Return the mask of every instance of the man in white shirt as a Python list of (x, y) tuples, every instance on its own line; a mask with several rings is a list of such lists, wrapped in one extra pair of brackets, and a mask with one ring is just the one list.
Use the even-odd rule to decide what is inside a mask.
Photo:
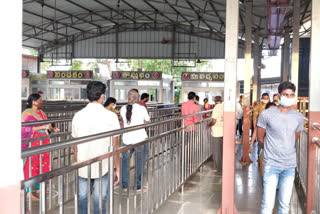
[(209, 125), (210, 127), (211, 125), (211, 134), (213, 138), (213, 167), (212, 171), (215, 172), (222, 172), (222, 163), (223, 143), (223, 121), (224, 105), (222, 102), (222, 97), (217, 95), (214, 99), (216, 105), (215, 106), (212, 113), (212, 120)]
[[(120, 114), (123, 120), (124, 128), (140, 125), (150, 121), (150, 118), (147, 111), (145, 107), (138, 104), (139, 100), (139, 93), (135, 90), (131, 89), (128, 93), (128, 104), (122, 107), (120, 111)], [(142, 187), (144, 192), (147, 189), (141, 185), (142, 174), (144, 167), (144, 163), (147, 157), (148, 151), (148, 144), (143, 145), (145, 146), (141, 146), (131, 150), (123, 153), (122, 168), (122, 185), (125, 191), (127, 190), (129, 177), (128, 174), (129, 170), (129, 165), (130, 159), (134, 151), (136, 151), (136, 164), (135, 168), (136, 178), (136, 191), (141, 191)], [(123, 134), (123, 144), (128, 145), (135, 144), (144, 140), (148, 138), (148, 136), (145, 129), (139, 129), (139, 130), (128, 132)]]
[[(75, 114), (72, 121), (72, 137), (77, 138), (91, 135), (110, 131), (120, 129), (119, 121), (116, 114), (104, 108), (102, 104), (105, 99), (106, 86), (102, 82), (96, 81), (92, 81), (87, 86), (87, 96), (90, 102), (87, 106)], [(94, 213), (99, 214), (99, 187), (100, 183), (99, 174), (99, 161), (91, 165), (91, 173), (89, 178), (87, 167), (80, 168), (78, 172), (79, 178), (79, 214), (86, 214), (88, 209), (87, 205), (88, 199), (88, 182), (90, 182), (94, 198)], [(75, 152), (75, 159), (78, 163), (110, 152), (111, 143), (111, 137), (105, 138), (84, 143), (78, 145), (74, 148)], [(109, 160), (105, 158), (102, 162), (102, 205), (103, 213), (106, 213), (106, 203), (108, 195), (108, 166)], [(114, 162), (116, 170), (115, 174), (119, 179), (119, 160), (116, 156)], [(113, 136), (113, 144), (114, 148), (119, 147), (118, 136)]]
[(239, 136), (242, 136), (242, 132), (243, 120), (243, 106), (242, 108), (243, 100), (243, 95), (241, 95), (240, 98), (239, 102), (236, 103), (236, 116), (237, 122), (236, 135), (238, 130), (239, 132)]

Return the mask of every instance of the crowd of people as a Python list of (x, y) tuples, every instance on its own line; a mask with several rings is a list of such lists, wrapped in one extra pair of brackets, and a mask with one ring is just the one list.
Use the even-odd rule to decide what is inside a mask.
[[(128, 92), (128, 104), (123, 106), (120, 111), (116, 109), (116, 99), (112, 97), (106, 98), (106, 85), (98, 81), (92, 81), (87, 86), (87, 96), (89, 103), (81, 110), (75, 114), (72, 120), (72, 137), (77, 138), (120, 129), (120, 119), (122, 119), (124, 128), (143, 124), (150, 121), (146, 103), (149, 101), (149, 94), (144, 93), (140, 96), (137, 89), (133, 89)], [(99, 213), (99, 187), (100, 183), (99, 174), (99, 164), (98, 162), (91, 165), (90, 174), (89, 176), (87, 167), (80, 168), (78, 171), (79, 179), (79, 213), (87, 213), (88, 190), (88, 184), (90, 181), (94, 202), (94, 213)], [(112, 139), (105, 138), (78, 145), (74, 147), (74, 158), (76, 162), (84, 161), (109, 152), (112, 146), (115, 150), (121, 146), (119, 136), (113, 136)], [(130, 167), (129, 166), (131, 156), (135, 151), (138, 163), (136, 169), (137, 178), (136, 181), (137, 191), (147, 191), (146, 187), (142, 187), (141, 182), (143, 166), (148, 154), (148, 146), (143, 146), (123, 153), (122, 162), (122, 186), (124, 191), (127, 191)], [(47, 120), (47, 116), (41, 109), (43, 105), (43, 101), (40, 93), (30, 94), (27, 103), (27, 108), (22, 114), (22, 122), (29, 122)], [(24, 175), (25, 179), (50, 171), (50, 154), (45, 152), (42, 156), (42, 165), (40, 168), (40, 155), (31, 156), (31, 163), (32, 170), (30, 170), (29, 158), (24, 159)], [(60, 130), (53, 124), (44, 125), (26, 126), (22, 127), (22, 139), (34, 138), (48, 135), (52, 133), (58, 133)], [(148, 137), (145, 128), (133, 131), (124, 133), (122, 137), (123, 145), (130, 145), (142, 141)], [(102, 161), (102, 187), (103, 213), (107, 210), (105, 206), (108, 195), (108, 163), (108, 159)], [(120, 180), (120, 160), (119, 155), (114, 158), (115, 177), (114, 175), (115, 185), (118, 185)], [(50, 139), (46, 139), (42, 141), (33, 141), (31, 145), (27, 143), (22, 144), (22, 149), (48, 144), (50, 143)], [(36, 194), (30, 193), (27, 187), (27, 199), (31, 198), (34, 201), (39, 200), (40, 186), (36, 184)]]
[[(275, 200), (275, 194), (278, 188), (279, 213), (288, 213), (296, 166), (296, 155), (295, 144), (303, 128), (303, 116), (291, 107), (295, 104), (295, 85), (290, 82), (284, 82), (279, 85), (278, 93), (273, 96), (272, 103), (268, 93), (262, 94), (261, 100), (256, 102), (253, 106), (252, 117), (252, 131), (250, 153), (254, 144), (259, 144), (259, 153), (263, 160), (263, 196), (261, 208), (261, 214), (267, 214), (272, 213)], [(120, 111), (116, 109), (116, 98), (106, 97), (106, 85), (98, 81), (92, 81), (87, 86), (88, 105), (74, 115), (72, 122), (72, 137), (77, 138), (120, 129), (119, 119), (122, 119), (124, 128), (145, 124), (151, 120), (147, 110), (148, 94), (144, 93), (140, 96), (137, 89), (131, 89), (128, 93), (128, 103), (121, 107)], [(214, 105), (209, 103), (207, 98), (203, 99), (204, 105), (199, 105), (199, 97), (193, 92), (188, 92), (188, 102), (182, 103), (181, 110), (182, 116), (194, 115), (183, 119), (183, 124), (188, 141), (188, 133), (194, 130), (194, 124), (204, 119), (212, 118), (208, 124), (211, 129), (213, 148), (212, 158), (213, 162), (211, 170), (215, 173), (222, 173), (223, 135), (223, 117), (224, 109), (223, 98), (219, 96), (214, 96)], [(105, 213), (108, 196), (109, 160), (102, 160), (102, 173), (98, 162), (91, 165), (90, 175), (86, 166), (78, 170), (79, 180), (79, 213), (87, 213), (89, 181), (91, 185), (94, 203), (94, 213), (99, 213), (99, 189), (101, 172), (102, 186), (103, 213)], [(120, 169), (120, 155), (114, 157), (114, 180), (116, 186), (120, 181), (124, 192), (128, 191), (128, 185), (131, 155), (136, 152), (136, 175), (135, 184), (138, 192), (146, 192), (148, 187), (142, 186), (142, 175), (144, 164), (148, 156), (148, 146), (144, 145), (123, 153), (122, 158), (122, 168)], [(111, 138), (103, 138), (74, 146), (74, 160), (80, 162), (108, 153), (111, 148), (116, 149), (121, 146), (119, 135)], [(25, 179), (50, 171), (50, 153), (45, 153), (40, 156), (36, 155), (24, 159), (24, 175)], [(41, 95), (37, 93), (29, 96), (27, 103), (27, 108), (22, 114), (22, 122), (29, 122), (47, 120), (46, 114), (41, 110), (43, 103)], [(22, 127), (22, 139), (36, 138), (59, 132), (54, 124), (27, 126)], [(122, 140), (123, 146), (135, 144), (148, 138), (145, 128), (123, 133)], [(236, 106), (236, 117), (237, 125), (236, 134), (240, 136), (243, 134), (243, 96), (241, 96)], [(51, 139), (37, 140), (31, 143), (22, 143), (22, 149), (49, 144)], [(39, 185), (36, 185), (36, 195), (32, 194), (27, 187), (27, 199), (39, 200)], [(195, 114), (206, 110), (213, 110), (209, 113)], [(122, 175), (120, 180), (120, 170)]]

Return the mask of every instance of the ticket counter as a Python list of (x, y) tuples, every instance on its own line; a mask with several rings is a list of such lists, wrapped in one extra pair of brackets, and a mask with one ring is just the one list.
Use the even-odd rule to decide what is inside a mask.
[(204, 98), (208, 98), (210, 104), (214, 104), (214, 100), (213, 100), (215, 96), (219, 95), (223, 97), (224, 93), (224, 73), (210, 72), (184, 72), (181, 77), (182, 83), (182, 102), (184, 102), (188, 100), (188, 93), (191, 91), (195, 92), (200, 98), (200, 104), (203, 104), (203, 100)]
[(148, 93), (150, 96), (149, 103), (173, 103), (174, 96), (173, 81), (171, 76), (163, 74), (162, 72), (152, 71), (113, 71), (112, 74), (112, 78), (109, 83), (110, 87), (110, 92), (109, 96), (114, 97), (119, 102), (127, 102), (128, 97), (127, 96), (129, 90), (133, 88), (137, 89), (140, 95), (143, 93)]

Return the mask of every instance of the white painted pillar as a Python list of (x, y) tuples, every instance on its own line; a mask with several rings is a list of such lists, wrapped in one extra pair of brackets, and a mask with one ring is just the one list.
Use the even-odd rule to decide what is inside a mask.
[(292, 48), (292, 53), (291, 72), (291, 82), (293, 82), (296, 86), (296, 94), (298, 97), (298, 88), (299, 68), (299, 40), (300, 20), (300, 0), (294, 0), (293, 3), (293, 29)]
[(238, 47), (239, 16), (239, 0), (226, 0), (226, 24), (225, 47), (225, 60), (224, 99), (224, 117), (223, 150), (223, 169), (222, 176), (223, 174), (222, 191), (222, 201), (221, 206), (218, 212), (220, 214), (234, 214), (238, 213), (235, 207), (235, 155), (229, 155), (231, 154), (235, 154), (235, 142), (236, 120), (236, 103), (237, 69)]
[(250, 120), (250, 105), (251, 83), (251, 69), (252, 63), (251, 65), (252, 39), (252, 1), (247, 1), (246, 5), (245, 30), (245, 66), (244, 89), (244, 95), (243, 118), (243, 137), (242, 135), (243, 142), (242, 147), (243, 145), (243, 155), (241, 159), (242, 164), (243, 163), (251, 163), (251, 160), (249, 156), (249, 148)]
[(281, 77), (281, 81), (288, 81), (289, 79), (289, 55), (290, 37), (289, 32), (287, 28), (285, 30), (284, 42), (283, 49), (284, 53), (283, 54), (283, 62), (282, 60), (283, 66), (283, 76)]
[(164, 101), (163, 96), (164, 96), (163, 93), (163, 80), (161, 80), (160, 83), (160, 87), (159, 98), (158, 102), (163, 103), (163, 99)]
[(307, 177), (307, 188), (306, 195), (307, 199), (306, 212), (308, 214), (315, 210), (315, 204), (320, 202), (314, 200), (316, 199), (315, 194), (320, 194), (316, 190), (315, 186), (319, 186), (319, 184), (316, 184), (316, 168), (317, 146), (312, 143), (312, 138), (316, 137), (320, 138), (320, 134), (319, 130), (311, 128), (313, 123), (316, 122), (320, 124), (320, 83), (320, 75), (319, 71), (320, 65), (319, 55), (320, 47), (320, 0), (312, 0), (312, 14), (311, 35), (310, 58), (309, 83), (309, 119), (308, 140), (308, 154)]
[(175, 91), (174, 86), (174, 82), (173, 79), (170, 83), (170, 93), (171, 91), (170, 96), (170, 103), (174, 103), (174, 99)]
[(0, 80), (0, 93), (3, 100), (0, 106), (0, 111), (4, 113), (0, 125), (1, 132), (0, 139), (2, 146), (0, 150), (0, 170), (1, 174), (0, 183), (0, 213), (11, 213), (13, 214), (20, 213), (20, 182), (23, 177), (23, 169), (21, 155), (21, 92), (22, 76), (21, 77), (22, 64), (22, 1), (7, 1), (0, 9), (0, 25), (2, 29), (10, 29), (10, 31), (0, 34), (0, 47), (4, 50), (0, 52), (1, 68), (6, 73)]

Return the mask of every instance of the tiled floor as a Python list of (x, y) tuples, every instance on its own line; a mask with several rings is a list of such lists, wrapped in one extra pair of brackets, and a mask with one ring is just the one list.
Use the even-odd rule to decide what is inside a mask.
[[(211, 172), (210, 169), (210, 162), (207, 162), (201, 170), (201, 172), (196, 173), (185, 185), (184, 194), (177, 192), (172, 195), (165, 204), (160, 207), (155, 213), (160, 214), (174, 213), (181, 214), (198, 214), (217, 213), (221, 203), (221, 185), (222, 177)], [(236, 166), (236, 206), (240, 214), (259, 214), (262, 192), (262, 185), (261, 178), (257, 161), (257, 149), (255, 146), (251, 156), (253, 163), (247, 166), (242, 166), (239, 161), (242, 154), (241, 147), (237, 145)]]

